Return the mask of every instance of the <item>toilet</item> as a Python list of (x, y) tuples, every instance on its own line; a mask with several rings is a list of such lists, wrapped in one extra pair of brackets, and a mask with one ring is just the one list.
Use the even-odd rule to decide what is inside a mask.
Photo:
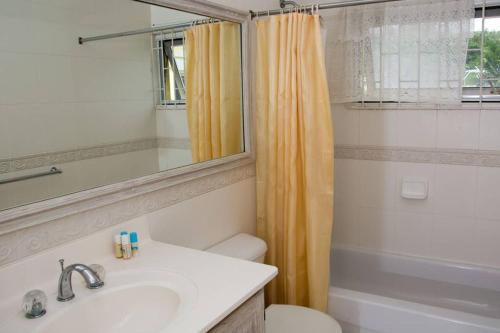
[[(299, 306), (289, 305), (278, 305), (272, 304), (265, 311), (265, 325), (266, 333), (302, 333), (306, 332), (325, 333), (342, 333), (341, 328), (337, 321), (322, 312)], [(266, 243), (262, 240), (252, 235), (241, 233), (209, 248), (206, 251), (213, 253), (256, 262), (263, 263), (267, 247)]]

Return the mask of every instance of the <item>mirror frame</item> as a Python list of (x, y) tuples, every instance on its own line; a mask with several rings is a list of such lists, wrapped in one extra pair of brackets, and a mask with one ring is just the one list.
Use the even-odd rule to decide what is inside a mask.
[(149, 5), (157, 5), (175, 10), (179, 10), (226, 20), (241, 24), (242, 89), (243, 93), (242, 106), (243, 116), (244, 152), (222, 158), (184, 166), (129, 180), (93, 188), (0, 211), (0, 235), (12, 232), (104, 206), (183, 183), (232, 169), (255, 163), (255, 154), (252, 148), (253, 144), (253, 129), (252, 108), (250, 96), (251, 92), (250, 85), (251, 81), (249, 55), (250, 50), (249, 13), (239, 11), (205, 1), (197, 0), (132, 0)]

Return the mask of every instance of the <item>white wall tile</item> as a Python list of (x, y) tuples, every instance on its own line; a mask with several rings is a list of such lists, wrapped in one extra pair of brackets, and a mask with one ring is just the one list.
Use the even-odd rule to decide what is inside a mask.
[(333, 245), (340, 245), (359, 246), (360, 232), (358, 220), (358, 216), (359, 212), (355, 205), (345, 205), (335, 204), (334, 209), (333, 238)]
[(476, 216), (481, 218), (490, 219), (495, 219), (500, 220), (500, 168), (490, 168), (480, 167), (478, 170), (478, 185), (476, 207)]
[(476, 228), (477, 232), (476, 236), (475, 243), (480, 245), (479, 253), (477, 253), (477, 257), (473, 262), (494, 267), (500, 267), (499, 243), (500, 237), (500, 220), (482, 220), (480, 219), (476, 221)]
[(438, 110), (438, 124), (437, 147), (442, 148), (475, 149), (477, 149), (479, 140), (479, 120), (480, 112), (477, 110)]
[(388, 146), (396, 146), (400, 143), (398, 142), (397, 115), (397, 111), (362, 110), (360, 113), (360, 144), (363, 145)]
[[(435, 165), (431, 164), (407, 163), (396, 163), (397, 183), (397, 192), (395, 196), (395, 206), (398, 211), (407, 212), (428, 213), (432, 213), (434, 205), (435, 168)], [(415, 200), (402, 198), (401, 195), (402, 181), (404, 177), (411, 177), (420, 178), (428, 180), (428, 197), (424, 200)]]
[(350, 145), (354, 145), (359, 144), (360, 126), (360, 110), (350, 109), (341, 104), (332, 104), (332, 118), (334, 126), (334, 140), (335, 144)]
[(434, 110), (401, 110), (398, 114), (397, 120), (398, 142), (400, 146), (434, 148), (436, 145), (437, 111)]
[(43, 152), (47, 152), (50, 148), (48, 145), (46, 134), (50, 131), (46, 126), (46, 121), (44, 113), (37, 109), (36, 105), (28, 104), (14, 104), (2, 106), (7, 109), (9, 126), (8, 130), (11, 146), (11, 152), (13, 157), (18, 157), (35, 154)]
[(41, 96), (39, 90), (40, 87), (37, 75), (38, 70), (37, 65), (37, 56), (32, 54), (24, 54), (4, 52), (0, 52), (0, 101), (7, 104), (26, 103), (34, 103), (40, 100)]
[(396, 177), (395, 164), (391, 162), (367, 161), (359, 161), (359, 167), (360, 191), (359, 201), (361, 206), (368, 207), (390, 208), (394, 207), (396, 191)]
[(468, 166), (446, 165), (436, 165), (435, 190), (435, 200), (434, 211), (439, 214), (444, 214), (454, 216), (473, 216), (474, 214), (477, 183), (477, 167)]
[(486, 150), (500, 150), (500, 110), (482, 110), (480, 117), (480, 136), (479, 149)]
[(376, 208), (363, 207), (359, 209), (359, 243), (362, 248), (372, 249), (382, 251), (394, 251), (395, 220), (395, 213), (381, 210)]
[(398, 253), (416, 256), (428, 257), (430, 254), (432, 228), (433, 220), (433, 216), (429, 214), (403, 213), (396, 213), (395, 218), (394, 251)]
[(335, 172), (335, 205), (355, 205), (359, 203), (361, 187), (360, 176), (360, 164), (362, 161), (343, 159), (336, 159), (334, 168)]
[(182, 138), (189, 138), (189, 132), (187, 118), (187, 114), (185, 109), (181, 109), (177, 110), (165, 110), (157, 111), (156, 113), (157, 133), (159, 137)]
[(481, 250), (481, 246), (477, 239), (477, 228), (475, 218), (458, 217), (454, 217), (443, 215), (435, 215), (431, 235), (431, 257), (447, 260), (472, 263), (477, 263), (478, 254)]

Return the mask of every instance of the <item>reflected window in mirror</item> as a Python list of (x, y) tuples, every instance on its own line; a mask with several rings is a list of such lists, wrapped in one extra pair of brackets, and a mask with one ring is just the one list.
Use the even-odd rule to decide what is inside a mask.
[(178, 34), (174, 35), (156, 34), (154, 41), (154, 46), (153, 50), (157, 55), (155, 58), (157, 62), (158, 73), (157, 74), (159, 90), (159, 105), (166, 106), (184, 106), (186, 97), (185, 86), (185, 57), (184, 38)]

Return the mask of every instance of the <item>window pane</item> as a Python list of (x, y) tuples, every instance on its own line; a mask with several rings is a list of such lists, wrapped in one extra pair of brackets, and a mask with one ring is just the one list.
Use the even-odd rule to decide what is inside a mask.
[(499, 95), (500, 93), (499, 89), (500, 67), (500, 17), (493, 17), (485, 19), (484, 45), (483, 58), (483, 63), (484, 67), (483, 76), (483, 94), (488, 95)]
[[(464, 97), (469, 98), (479, 98), (480, 93), (487, 98), (500, 97), (500, 17), (490, 16), (484, 20), (483, 64), (481, 64), (481, 41), (482, 35), (483, 21), (480, 17), (474, 20), (474, 36), (469, 40), (468, 51), (464, 80)], [(483, 88), (481, 91), (481, 78)]]

